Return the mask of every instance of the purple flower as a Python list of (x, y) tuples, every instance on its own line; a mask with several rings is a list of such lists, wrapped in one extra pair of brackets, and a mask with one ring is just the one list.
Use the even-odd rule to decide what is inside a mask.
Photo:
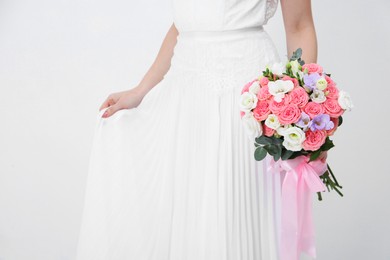
[(333, 121), (330, 120), (330, 116), (327, 114), (322, 114), (315, 116), (312, 120), (312, 122), (310, 126), (311, 131), (320, 130), (329, 130), (333, 128), (334, 126), (334, 125)]
[(300, 127), (305, 131), (309, 128), (311, 127), (312, 121), (310, 119), (309, 115), (307, 115), (304, 111), (303, 113), (302, 111), (300, 120), (296, 123), (294, 124), (299, 127)]
[(316, 88), (316, 84), (318, 79), (322, 77), (317, 73), (312, 73), (310, 74), (306, 74), (303, 76), (303, 80), (305, 85), (308, 89), (312, 90)]

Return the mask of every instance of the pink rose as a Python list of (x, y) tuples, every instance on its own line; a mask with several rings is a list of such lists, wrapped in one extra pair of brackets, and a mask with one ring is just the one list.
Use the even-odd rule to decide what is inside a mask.
[(304, 107), (308, 102), (309, 98), (308, 94), (307, 93), (304, 88), (300, 87), (295, 87), (288, 95), (292, 96), (291, 97), (291, 104), (297, 105), (300, 108)]
[(337, 117), (341, 116), (344, 112), (344, 111), (340, 106), (338, 102), (338, 100), (332, 99), (326, 99), (326, 101), (322, 103), (322, 105), (325, 109), (326, 113), (329, 114), (330, 117)]
[(309, 74), (312, 73), (316, 73), (314, 72), (321, 73), (323, 72), (323, 68), (319, 65), (315, 63), (310, 63), (308, 64), (304, 64), (302, 67), (302, 71), (305, 71), (303, 70), (308, 69)]
[(272, 113), (277, 115), (279, 114), (290, 104), (291, 100), (291, 96), (289, 95), (285, 95), (281, 102), (277, 102), (273, 99), (275, 98), (271, 98), (270, 103), (270, 109)]
[(285, 81), (288, 80), (292, 81), (294, 83), (294, 87), (298, 87), (299, 85), (299, 83), (297, 79), (296, 78), (292, 78), (288, 76), (285, 76), (281, 79)]
[(338, 88), (334, 85), (328, 85), (326, 89), (324, 91), (326, 94), (327, 92), (326, 97), (332, 99), (338, 99), (339, 92)]
[(304, 112), (309, 115), (312, 120), (316, 115), (317, 115), (325, 113), (325, 109), (321, 104), (313, 102), (308, 102), (304, 108), (303, 109)]
[(307, 151), (315, 151), (319, 149), (325, 142), (327, 135), (326, 131), (324, 130), (319, 130), (313, 131), (309, 130), (305, 132), (306, 136), (306, 138), (304, 142), (302, 144), (303, 149)]
[(268, 84), (267, 86), (261, 87), (259, 92), (257, 94), (258, 99), (261, 100), (267, 100), (271, 97), (271, 93), (270, 95), (268, 88)]
[(274, 129), (270, 128), (264, 124), (262, 124), (263, 128), (263, 133), (265, 136), (272, 137), (274, 135), (275, 131)]
[(327, 82), (327, 85), (330, 86), (335, 86), (336, 85), (334, 81), (328, 76), (326, 75), (324, 76)]
[(301, 111), (298, 107), (297, 105), (289, 104), (278, 116), (279, 122), (284, 125), (295, 123), (300, 119), (301, 115)]
[(242, 95), (244, 92), (248, 92), (250, 87), (253, 83), (253, 82), (257, 81), (255, 80), (248, 82), (243, 88), (241, 92)]
[(327, 131), (327, 135), (329, 136), (333, 135), (336, 130), (338, 127), (339, 122), (339, 118), (332, 118), (331, 116), (330, 120), (334, 123), (334, 127), (332, 129), (328, 130)]
[(257, 103), (257, 105), (253, 110), (253, 116), (254, 116), (256, 120), (261, 121), (265, 120), (268, 116), (270, 113), (269, 105), (268, 101), (260, 101), (260, 99)]
[(259, 82), (261, 87), (263, 87), (268, 86), (269, 80), (267, 77), (263, 77), (259, 80), (261, 81)]

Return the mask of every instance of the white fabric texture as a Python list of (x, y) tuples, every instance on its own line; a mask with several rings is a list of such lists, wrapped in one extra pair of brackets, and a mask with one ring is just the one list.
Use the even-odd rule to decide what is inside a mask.
[(241, 122), (238, 103), (243, 85), (259, 75), (264, 66), (279, 59), (275, 46), (262, 26), (274, 11), (276, 7), (275, 2), (264, 0), (207, 0), (174, 0), (174, 12), (179, 34), (170, 69), (162, 81), (147, 93), (138, 107), (119, 111), (109, 118), (100, 118), (105, 110), (98, 112), (90, 159), (84, 208), (76, 260), (278, 260), (280, 189), (280, 179), (266, 170), (266, 163), (254, 161), (254, 141), (249, 139)]
[(232, 30), (249, 27), (265, 25), (275, 12), (278, 4), (278, 0), (173, 0), (173, 11), (175, 26), (180, 31), (209, 31)]

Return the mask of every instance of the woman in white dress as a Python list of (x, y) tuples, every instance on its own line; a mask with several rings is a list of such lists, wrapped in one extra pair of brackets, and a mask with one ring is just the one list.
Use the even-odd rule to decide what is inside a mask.
[[(264, 66), (280, 60), (272, 41), (263, 28), (278, 6), (277, 0), (173, 0), (174, 22), (168, 32), (155, 61), (138, 86), (126, 91), (111, 94), (102, 105), (98, 114), (89, 168), (84, 209), (77, 254), (79, 260), (278, 260), (279, 228), (279, 178), (267, 170), (265, 163), (254, 161), (254, 144), (247, 136), (241, 122), (238, 102), (243, 85), (258, 76)], [(286, 32), (288, 55), (299, 46), (304, 49), (303, 59), (307, 62), (316, 62), (317, 44), (311, 11), (310, 0), (282, 0), (281, 4)]]

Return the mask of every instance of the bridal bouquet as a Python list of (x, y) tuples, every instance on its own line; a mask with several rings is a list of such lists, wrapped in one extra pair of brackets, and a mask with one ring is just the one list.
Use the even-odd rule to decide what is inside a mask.
[[(287, 63), (278, 63), (266, 68), (262, 76), (246, 84), (242, 89), (240, 103), (241, 111), (241, 118), (249, 135), (254, 139), (256, 148), (254, 155), (255, 159), (259, 161), (264, 159), (269, 153), (275, 161), (293, 159), (301, 155), (309, 156), (309, 161), (314, 161), (324, 152), (334, 147), (331, 137), (343, 121), (342, 115), (346, 111), (350, 111), (353, 107), (350, 96), (347, 92), (338, 89), (330, 74), (326, 74), (321, 66), (315, 63), (305, 64), (301, 58), (302, 50), (298, 48)], [(342, 196), (339, 188), (341, 188), (328, 164), (327, 171), (321, 177), (328, 189), (332, 188)], [(317, 194), (321, 201), (321, 193)]]
[(313, 63), (307, 64), (301, 59), (302, 49), (297, 49), (287, 63), (280, 63), (269, 66), (263, 71), (261, 76), (251, 81), (244, 86), (241, 92), (240, 103), (240, 113), (243, 124), (255, 146), (254, 158), (258, 161), (263, 160), (269, 154), (267, 167), (275, 173), (285, 173), (282, 185), (282, 211), (281, 260), (288, 260), (299, 259), (300, 252), (304, 251), (315, 258), (314, 233), (310, 206), (312, 193), (317, 192), (319, 201), (321, 198), (321, 191), (333, 189), (342, 197), (341, 188), (326, 160), (325, 153), (334, 146), (331, 137), (342, 123), (344, 112), (351, 110), (353, 106), (350, 96), (347, 92), (338, 89), (330, 74), (325, 73), (320, 65)]

